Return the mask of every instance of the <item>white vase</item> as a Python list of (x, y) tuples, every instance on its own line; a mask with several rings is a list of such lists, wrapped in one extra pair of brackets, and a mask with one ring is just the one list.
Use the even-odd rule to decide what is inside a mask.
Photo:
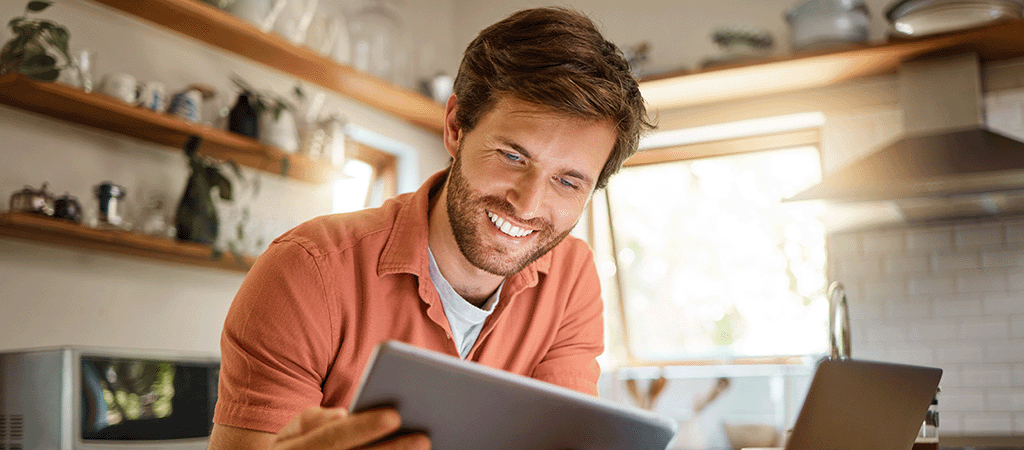
[(263, 143), (278, 148), (287, 153), (296, 153), (299, 148), (299, 141), (295, 118), (293, 114), (290, 110), (285, 109), (280, 111), (276, 118), (273, 110), (266, 110), (260, 113), (259, 120), (259, 140)]

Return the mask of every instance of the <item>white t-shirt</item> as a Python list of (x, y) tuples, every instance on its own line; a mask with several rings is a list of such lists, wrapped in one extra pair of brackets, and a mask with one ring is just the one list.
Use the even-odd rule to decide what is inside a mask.
[(480, 308), (470, 303), (458, 294), (454, 290), (440, 272), (432, 253), (428, 248), (430, 276), (440, 298), (452, 332), (452, 337), (463, 360), (467, 357), (479, 335), (484, 322), (493, 311), (499, 297), (504, 280), (495, 292)]

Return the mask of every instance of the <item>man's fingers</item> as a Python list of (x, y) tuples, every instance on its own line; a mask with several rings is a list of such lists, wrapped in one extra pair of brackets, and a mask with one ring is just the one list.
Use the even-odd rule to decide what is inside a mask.
[(401, 418), (397, 411), (392, 408), (381, 408), (350, 415), (339, 420), (330, 422), (309, 434), (309, 448), (351, 449), (371, 443), (397, 431), (401, 425)]
[(285, 426), (278, 434), (277, 440), (282, 441), (290, 438), (307, 434), (319, 427), (325, 425), (331, 421), (340, 419), (348, 415), (347, 411), (342, 408), (337, 408), (327, 409), (320, 407), (309, 407), (304, 410)]
[(422, 433), (415, 433), (394, 438), (367, 448), (367, 450), (431, 450), (431, 444), (429, 437)]

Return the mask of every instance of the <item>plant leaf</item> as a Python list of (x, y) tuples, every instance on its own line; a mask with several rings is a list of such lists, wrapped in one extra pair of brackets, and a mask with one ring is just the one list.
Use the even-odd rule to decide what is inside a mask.
[(231, 200), (233, 199), (231, 182), (215, 167), (206, 167), (206, 177), (212, 186), (216, 186), (218, 188), (219, 196), (224, 200)]
[(53, 4), (52, 2), (43, 0), (32, 0), (26, 5), (26, 10), (33, 12), (39, 12), (44, 10)]
[(31, 56), (24, 60), (22, 64), (22, 68), (34, 71), (38, 71), (44, 69), (56, 67), (56, 59), (44, 53), (39, 53)]

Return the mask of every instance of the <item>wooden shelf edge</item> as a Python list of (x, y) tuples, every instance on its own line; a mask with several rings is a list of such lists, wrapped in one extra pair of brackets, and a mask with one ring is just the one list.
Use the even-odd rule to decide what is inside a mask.
[(272, 33), (264, 33), (244, 20), (197, 0), (93, 0), (100, 3), (156, 24), (163, 27), (313, 83), (394, 115), (417, 126), (438, 134), (443, 131), (444, 106), (420, 94), (395, 85), (376, 77), (335, 62), (307, 48), (295, 45), (282, 37)]
[(204, 139), (199, 153), (222, 160), (233, 160), (241, 165), (309, 183), (318, 184), (329, 181), (340, 169), (325, 161), (314, 160), (300, 154), (290, 154), (247, 137), (201, 124), (189, 122), (172, 115), (133, 106), (102, 94), (85, 92), (67, 85), (36, 81), (20, 74), (12, 73), (0, 77), (0, 103), (63, 120), (167, 146), (167, 150), (180, 151), (189, 136), (196, 135)]
[(651, 110), (679, 108), (822, 87), (866, 77), (894, 73), (902, 62), (927, 55), (969, 51), (977, 52), (982, 61), (991, 61), (1024, 57), (1024, 20), (1015, 20), (987, 26), (914, 39), (899, 39), (888, 42), (856, 46), (829, 52), (808, 52), (780, 58), (772, 58), (642, 80), (640, 88)]
[(0, 235), (24, 239), (61, 246), (112, 253), (168, 262), (242, 272), (247, 272), (255, 261), (255, 257), (245, 256), (240, 263), (233, 255), (225, 254), (215, 257), (211, 246), (131, 233), (126, 231), (94, 229), (67, 221), (29, 213), (8, 212), (0, 214)]

